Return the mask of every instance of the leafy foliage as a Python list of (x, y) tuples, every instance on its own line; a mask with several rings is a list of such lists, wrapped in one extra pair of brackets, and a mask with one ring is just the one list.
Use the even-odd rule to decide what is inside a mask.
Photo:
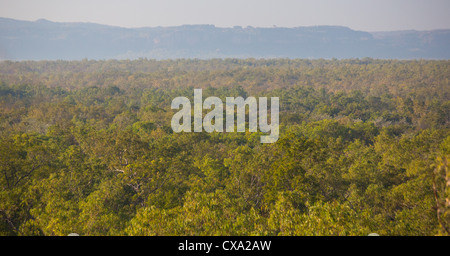
[[(0, 62), (0, 235), (65, 235), (74, 232), (84, 235), (366, 235), (373, 232), (383, 235), (450, 235), (450, 171), (450, 61), (341, 60), (233, 59), (157, 61), (141, 59), (133, 61), (80, 61)], [(170, 109), (170, 102), (177, 96), (193, 97), (193, 88), (203, 88), (203, 97), (275, 96), (280, 98), (280, 138), (275, 144), (260, 144), (259, 133), (173, 133), (169, 124), (174, 111)]]

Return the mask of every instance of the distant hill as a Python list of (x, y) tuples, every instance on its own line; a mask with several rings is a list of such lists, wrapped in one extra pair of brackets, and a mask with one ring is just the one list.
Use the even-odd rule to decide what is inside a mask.
[(187, 25), (172, 27), (125, 28), (88, 23), (62, 23), (40, 20), (34, 22), (0, 18), (0, 60), (53, 60), (57, 59), (72, 60), (87, 58), (92, 59), (134, 59), (138, 58), (161, 59), (192, 58), (245, 58), (249, 57), (260, 58), (271, 58), (275, 57), (290, 58), (362, 58), (366, 57), (390, 59), (450, 59), (450, 30), (380, 32), (370, 33), (339, 26), (322, 26), (287, 28), (265, 28), (245, 27), (221, 28), (210, 25)]

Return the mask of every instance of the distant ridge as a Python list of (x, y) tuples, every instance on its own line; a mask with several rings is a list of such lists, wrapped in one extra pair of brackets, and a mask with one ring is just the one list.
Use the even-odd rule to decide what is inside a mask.
[(188, 25), (169, 27), (126, 28), (90, 23), (61, 23), (40, 19), (36, 21), (23, 21), (5, 18), (0, 18), (0, 60), (76, 60), (85, 58), (92, 59), (134, 59), (138, 58), (161, 59), (196, 58), (204, 59), (215, 58), (309, 58), (362, 58), (366, 57), (386, 59), (450, 59), (450, 30), (415, 31), (371, 32), (357, 31), (341, 26), (322, 26), (287, 28), (278, 27), (270, 28), (241, 27), (221, 28), (210, 25)]

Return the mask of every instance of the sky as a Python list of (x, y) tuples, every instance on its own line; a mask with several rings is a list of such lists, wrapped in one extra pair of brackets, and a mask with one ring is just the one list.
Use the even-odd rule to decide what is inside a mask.
[(58, 22), (88, 22), (125, 27), (141, 27), (174, 26), (189, 24), (210, 24), (220, 27), (246, 26), (261, 27), (291, 27), (325, 25), (333, 25), (346, 26), (352, 29), (372, 32), (377, 31), (450, 29), (450, 0), (163, 0), (51, 0), (0, 0), (0, 17), (31, 21), (42, 19)]

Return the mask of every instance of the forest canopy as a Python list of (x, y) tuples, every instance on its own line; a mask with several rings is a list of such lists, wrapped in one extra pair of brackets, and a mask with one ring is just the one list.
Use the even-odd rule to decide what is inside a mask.
[[(83, 235), (366, 235), (373, 232), (382, 235), (450, 235), (450, 61), (418, 60), (409, 61), (365, 59), (332, 60), (286, 59), (262, 59), (96, 60), (78, 61), (0, 61), (0, 235), (67, 235), (74, 232)], [(203, 88), (203, 97), (280, 97), (280, 133), (278, 141), (272, 144), (260, 144), (260, 133), (242, 132), (219, 133), (215, 132), (173, 133), (170, 122), (175, 110), (170, 109), (171, 101), (178, 96), (193, 97), (194, 88)]]

